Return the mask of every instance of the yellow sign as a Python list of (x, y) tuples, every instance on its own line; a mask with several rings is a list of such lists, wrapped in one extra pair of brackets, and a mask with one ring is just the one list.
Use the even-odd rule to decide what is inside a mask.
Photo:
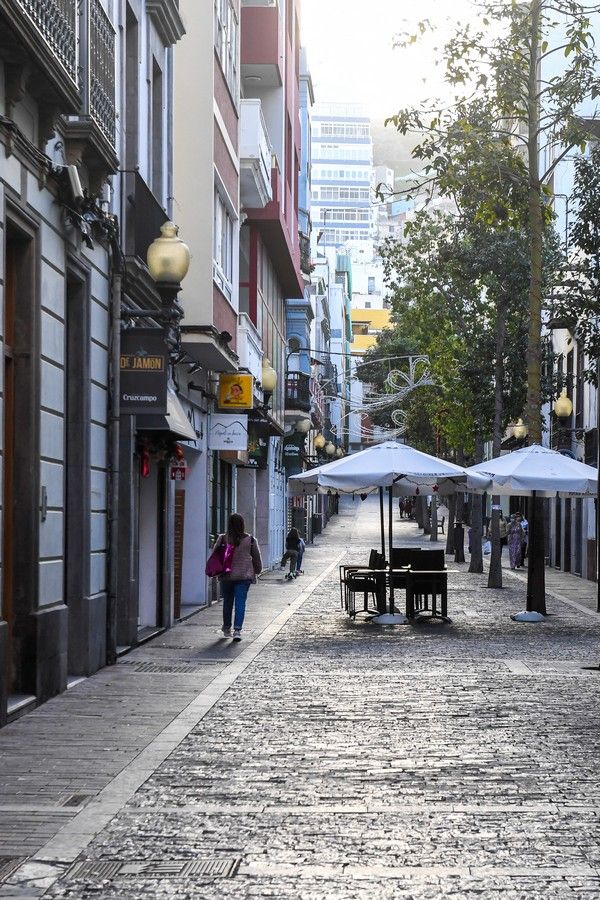
[(249, 374), (227, 374), (221, 373), (219, 380), (219, 407), (223, 408), (240, 409), (251, 409), (253, 406), (253, 376)]

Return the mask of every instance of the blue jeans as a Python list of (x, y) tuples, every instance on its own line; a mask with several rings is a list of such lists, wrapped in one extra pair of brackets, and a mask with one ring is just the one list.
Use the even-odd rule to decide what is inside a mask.
[(296, 563), (296, 570), (297, 572), (301, 571), (302, 567), (302, 562), (304, 553), (302, 552), (304, 551), (299, 551)]
[(221, 582), (222, 595), (223, 599), (223, 625), (226, 629), (231, 627), (232, 615), (233, 609), (235, 604), (234, 626), (234, 630), (241, 630), (243, 625), (245, 613), (247, 595), (252, 580), (246, 579), (247, 580), (229, 581), (225, 580)]

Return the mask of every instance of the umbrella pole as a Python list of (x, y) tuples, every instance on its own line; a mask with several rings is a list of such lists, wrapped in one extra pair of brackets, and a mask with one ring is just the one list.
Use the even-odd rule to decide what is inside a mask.
[(394, 614), (394, 592), (393, 577), (391, 572), (392, 564), (393, 532), (393, 495), (392, 488), (390, 485), (389, 490), (389, 521), (388, 525), (389, 553), (388, 563), (390, 572), (390, 596), (389, 600), (390, 610), (390, 614)]
[(385, 537), (384, 514), (384, 488), (380, 486), (379, 490), (380, 508), (380, 517), (381, 539), (381, 549), (382, 555), (385, 560)]

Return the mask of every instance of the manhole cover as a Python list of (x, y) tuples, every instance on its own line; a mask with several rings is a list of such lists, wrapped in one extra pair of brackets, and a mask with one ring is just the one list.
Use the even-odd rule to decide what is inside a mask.
[(136, 877), (140, 876), (185, 878), (194, 876), (215, 877), (233, 877), (237, 872), (241, 862), (240, 858), (208, 858), (195, 860), (158, 862), (160, 861), (150, 861), (124, 863), (112, 861), (85, 861), (74, 864), (67, 873), (67, 877), (74, 879), (96, 879), (100, 880), (113, 879), (117, 877)]
[(4, 856), (0, 856), (0, 882), (4, 881), (9, 878), (12, 873), (25, 861), (26, 857)]
[(200, 671), (197, 664), (170, 664), (148, 663), (141, 663), (135, 666), (135, 673), (177, 674), (180, 673), (195, 673)]

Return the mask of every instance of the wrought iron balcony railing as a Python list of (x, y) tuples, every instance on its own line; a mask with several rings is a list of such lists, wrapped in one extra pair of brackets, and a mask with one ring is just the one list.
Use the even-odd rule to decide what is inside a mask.
[(99, 0), (90, 0), (89, 94), (90, 114), (114, 149), (116, 142), (115, 76), (115, 31)]
[(16, 6), (20, 7), (28, 18), (35, 26), (50, 50), (59, 61), (75, 85), (78, 81), (77, 72), (77, 0), (14, 0)]
[(310, 389), (310, 376), (300, 372), (288, 373), (286, 380), (285, 403), (286, 409), (293, 410), (298, 410), (309, 413), (311, 406)]
[(300, 265), (302, 273), (309, 275), (314, 267), (311, 264), (310, 241), (309, 237), (301, 232), (299, 233), (300, 250)]

